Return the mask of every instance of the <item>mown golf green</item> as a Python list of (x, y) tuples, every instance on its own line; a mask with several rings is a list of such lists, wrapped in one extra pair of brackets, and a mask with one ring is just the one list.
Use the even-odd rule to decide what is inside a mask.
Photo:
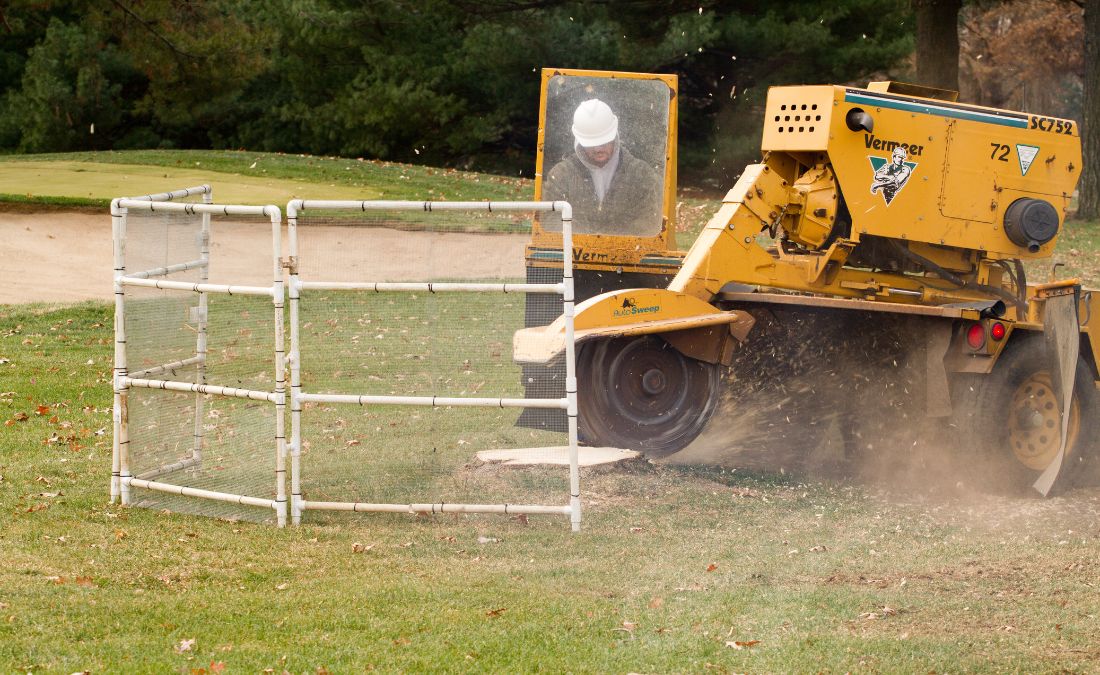
[[(110, 200), (111, 196), (153, 194), (167, 183), (188, 187), (208, 183), (219, 185), (216, 197), (224, 203), (259, 204), (285, 204), (289, 199), (303, 197), (316, 187), (308, 183), (251, 175), (229, 174), (201, 169), (201, 161), (193, 168), (177, 168), (167, 169), (149, 166), (87, 162), (58, 162), (27, 161), (0, 163), (0, 179), (5, 191), (39, 198), (79, 198), (91, 200)], [(340, 186), (330, 185), (324, 189), (335, 199), (372, 199), (378, 197), (378, 193), (365, 187)], [(75, 184), (81, 185), (80, 194), (73, 195)]]
[(372, 199), (530, 199), (531, 181), (457, 171), (358, 159), (234, 151), (149, 151), (67, 153), (63, 154), (0, 156), (0, 202), (54, 205), (103, 206), (115, 197), (140, 195), (203, 184), (212, 184), (218, 203), (284, 205), (292, 198), (367, 200)]

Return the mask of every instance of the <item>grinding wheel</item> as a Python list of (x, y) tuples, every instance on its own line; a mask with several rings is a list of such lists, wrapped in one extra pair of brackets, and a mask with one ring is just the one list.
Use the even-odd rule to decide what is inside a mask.
[(579, 429), (582, 438), (590, 444), (638, 450), (651, 457), (663, 457), (683, 449), (703, 430), (717, 406), (721, 379), (719, 366), (688, 358), (660, 338), (650, 335), (586, 343), (580, 349), (577, 366), (578, 381)]

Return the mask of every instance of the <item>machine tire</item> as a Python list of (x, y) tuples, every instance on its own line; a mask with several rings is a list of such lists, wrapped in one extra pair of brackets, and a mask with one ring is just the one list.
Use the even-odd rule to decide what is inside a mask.
[(666, 457), (684, 448), (701, 433), (717, 407), (721, 388), (721, 370), (719, 366), (686, 357), (659, 337), (651, 335), (590, 342), (581, 346), (577, 361), (579, 418), (578, 423), (579, 435), (587, 444), (636, 450), (652, 458)]
[[(1059, 418), (1047, 368), (1045, 346), (1041, 336), (1020, 336), (1008, 344), (989, 375), (957, 375), (952, 388), (955, 430), (962, 450), (975, 455), (962, 458), (975, 483), (987, 490), (1018, 493), (1027, 491), (1053, 458), (1059, 444), (1057, 422)], [(1066, 453), (1061, 471), (1050, 494), (1055, 494), (1086, 482), (1094, 471), (1098, 425), (1096, 411), (1100, 409), (1100, 401), (1091, 370), (1082, 358), (1078, 358)]]

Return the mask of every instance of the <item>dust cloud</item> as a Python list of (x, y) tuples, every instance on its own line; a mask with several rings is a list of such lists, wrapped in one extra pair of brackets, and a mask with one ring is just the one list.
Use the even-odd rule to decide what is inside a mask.
[(1100, 517), (1100, 487), (1083, 487), (1046, 499), (1033, 490), (1009, 492), (998, 487), (997, 476), (985, 475), (979, 448), (962, 446), (952, 418), (926, 416), (925, 356), (924, 333), (931, 318), (818, 309), (746, 307), (758, 320), (749, 342), (742, 347), (726, 380), (722, 403), (704, 433), (687, 448), (663, 461), (673, 464), (706, 465), (769, 474), (783, 473), (801, 481), (839, 482), (856, 486), (884, 502), (918, 506), (939, 522), (1006, 532), (1062, 537), (1098, 532)]
[(934, 318), (830, 309), (746, 306), (758, 323), (734, 360), (719, 409), (701, 437), (668, 461), (797, 474), (801, 477), (851, 481), (904, 494), (952, 498), (984, 489), (986, 478), (975, 472), (974, 448), (957, 447), (951, 418), (927, 416), (925, 337)]

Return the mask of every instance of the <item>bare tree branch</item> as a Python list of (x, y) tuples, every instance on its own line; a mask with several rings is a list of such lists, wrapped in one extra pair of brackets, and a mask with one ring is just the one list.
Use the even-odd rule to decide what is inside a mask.
[(154, 28), (151, 22), (146, 21), (139, 16), (131, 9), (118, 0), (111, 0), (112, 4), (134, 19), (151, 34), (164, 44), (176, 55), (199, 62), (202, 58), (184, 51), (178, 47)]

